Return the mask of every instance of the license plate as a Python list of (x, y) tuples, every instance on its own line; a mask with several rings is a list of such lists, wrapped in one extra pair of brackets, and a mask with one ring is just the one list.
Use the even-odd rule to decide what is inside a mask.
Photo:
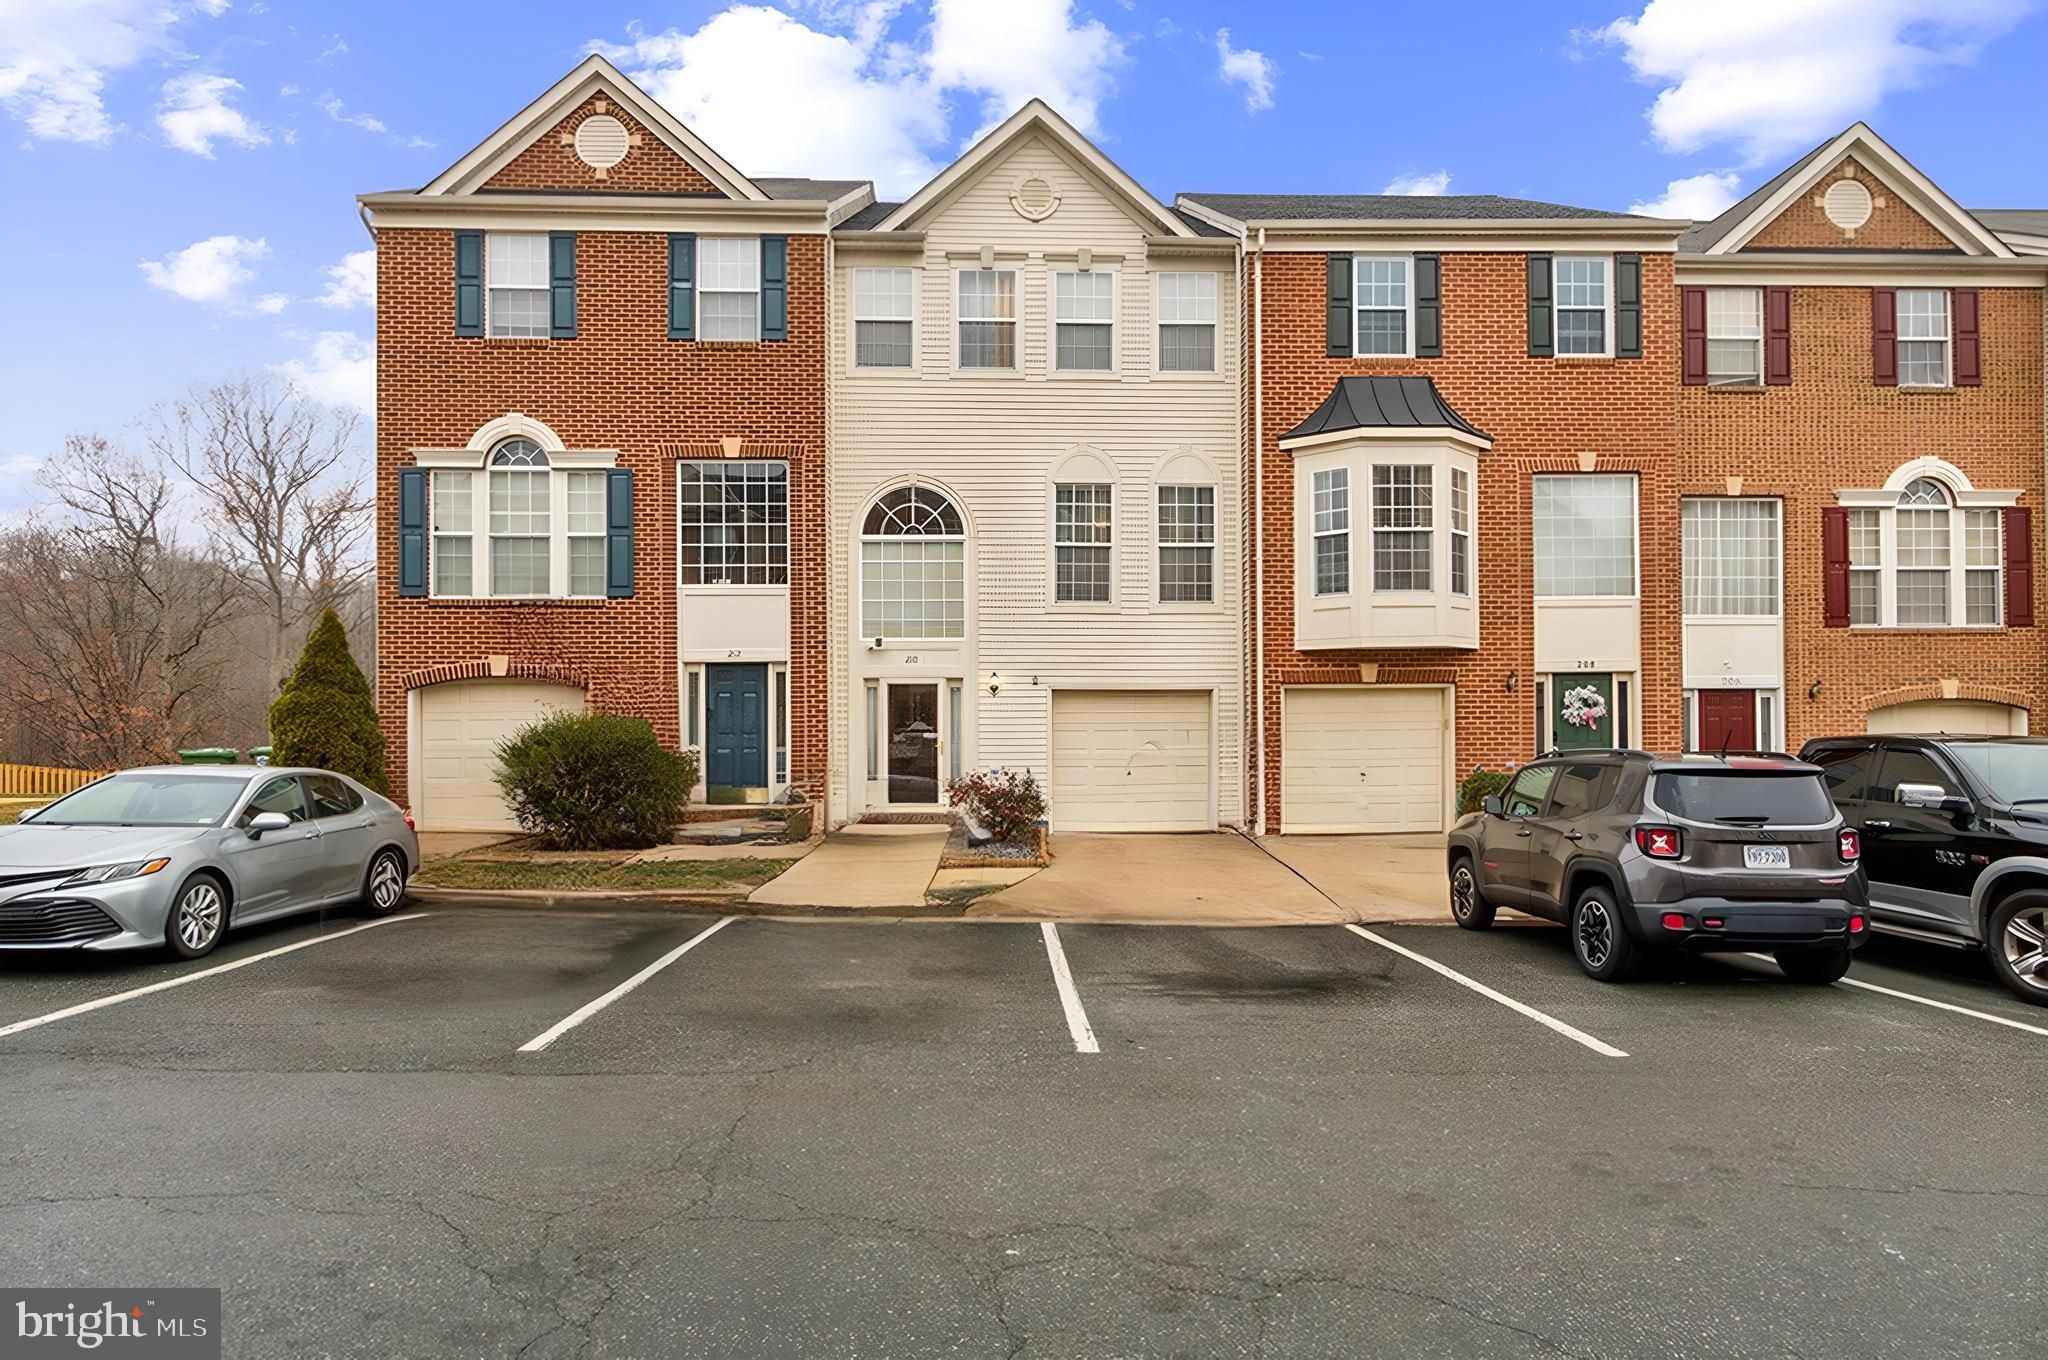
[(1751, 845), (1744, 847), (1744, 866), (1750, 869), (1786, 869), (1790, 867), (1789, 848), (1782, 846)]

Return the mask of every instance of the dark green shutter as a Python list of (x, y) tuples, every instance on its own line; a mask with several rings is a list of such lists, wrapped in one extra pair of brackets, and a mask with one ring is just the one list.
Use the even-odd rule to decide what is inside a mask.
[(1530, 253), (1527, 257), (1527, 320), (1528, 354), (1532, 357), (1552, 357), (1555, 353), (1553, 301), (1553, 269), (1551, 253)]
[(1326, 291), (1326, 354), (1330, 357), (1349, 357), (1353, 352), (1352, 290), (1353, 278), (1353, 256), (1333, 253), (1327, 256)]
[(577, 336), (576, 234), (572, 232), (554, 232), (549, 234), (550, 336), (556, 339), (572, 339)]
[(484, 332), (484, 236), (482, 232), (463, 231), (455, 233), (455, 293), (456, 335), (461, 336), (482, 336)]
[(427, 596), (427, 470), (419, 468), (402, 468), (399, 472), (399, 570), (398, 593), (401, 597)]
[(1442, 356), (1442, 313), (1441, 258), (1437, 252), (1427, 252), (1414, 255), (1415, 313), (1415, 356), (1422, 358), (1436, 358)]
[(761, 337), (762, 341), (784, 341), (788, 339), (788, 286), (787, 237), (782, 235), (760, 237), (761, 288), (760, 293)]
[(607, 480), (607, 517), (606, 594), (612, 597), (631, 597), (633, 592), (633, 473), (631, 469), (615, 468), (608, 471)]
[(669, 235), (669, 309), (668, 338), (672, 340), (694, 340), (694, 307), (693, 284), (696, 239), (694, 234), (683, 233)]
[(1616, 356), (1620, 359), (1639, 359), (1643, 356), (1642, 290), (1642, 259), (1636, 253), (1615, 256), (1616, 296)]

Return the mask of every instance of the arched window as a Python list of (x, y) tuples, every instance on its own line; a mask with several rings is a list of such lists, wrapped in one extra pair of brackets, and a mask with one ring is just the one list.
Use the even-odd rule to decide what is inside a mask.
[(1951, 626), (1997, 626), (2002, 620), (2003, 582), (2002, 515), (2000, 509), (1959, 505), (1952, 489), (1935, 477), (1919, 476), (1905, 483), (1892, 506), (1863, 506), (1849, 510), (1850, 623), (1857, 626), (1941, 627)]
[(549, 458), (533, 440), (522, 438), (512, 438), (502, 442), (492, 451), (490, 463), (493, 468), (545, 468), (549, 466)]
[(498, 444), (489, 457), (489, 525), (491, 594), (504, 596), (543, 596), (551, 593), (551, 480), (548, 457), (531, 439), (513, 438)]
[(861, 552), (861, 633), (863, 637), (914, 640), (963, 638), (965, 613), (964, 528), (958, 511), (945, 496), (927, 487), (913, 485), (892, 489), (874, 500), (863, 522)]
[(1950, 504), (1950, 497), (1940, 484), (1928, 478), (1915, 478), (1900, 494), (1899, 503), (1900, 507), (1936, 507), (1947, 508)]

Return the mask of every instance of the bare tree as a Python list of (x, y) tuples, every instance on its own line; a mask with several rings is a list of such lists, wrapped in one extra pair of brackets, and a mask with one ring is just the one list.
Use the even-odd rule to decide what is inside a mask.
[(192, 390), (183, 398), (155, 409), (144, 426), (153, 451), (192, 482), (215, 528), (222, 557), (267, 626), (264, 683), (272, 694), (285, 675), (296, 635), (327, 606), (345, 606), (373, 569), (372, 559), (361, 550), (373, 507), (360, 473), (359, 416), (315, 401), (285, 378), (270, 374), (248, 374)]

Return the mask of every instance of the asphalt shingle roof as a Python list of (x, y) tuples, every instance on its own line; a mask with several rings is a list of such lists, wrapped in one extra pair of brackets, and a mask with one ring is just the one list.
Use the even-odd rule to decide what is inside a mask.
[(1575, 219), (1629, 222), (1642, 220), (1629, 214), (1491, 195), (1323, 195), (1182, 193), (1179, 199), (1243, 221), (1270, 220), (1494, 220)]
[(843, 231), (859, 231), (873, 229), (900, 207), (902, 203), (877, 201), (853, 214), (840, 223), (837, 229)]
[(1456, 429), (1482, 440), (1490, 438), (1456, 413), (1437, 392), (1432, 378), (1425, 376), (1364, 376), (1341, 377), (1330, 394), (1314, 412), (1281, 438), (1285, 440), (1362, 428)]
[(1994, 232), (2010, 232), (2021, 234), (2048, 236), (2048, 209), (1976, 209), (1971, 214)]
[(814, 200), (835, 201), (864, 186), (868, 181), (838, 179), (826, 180), (795, 177), (755, 177), (753, 183), (775, 200)]

